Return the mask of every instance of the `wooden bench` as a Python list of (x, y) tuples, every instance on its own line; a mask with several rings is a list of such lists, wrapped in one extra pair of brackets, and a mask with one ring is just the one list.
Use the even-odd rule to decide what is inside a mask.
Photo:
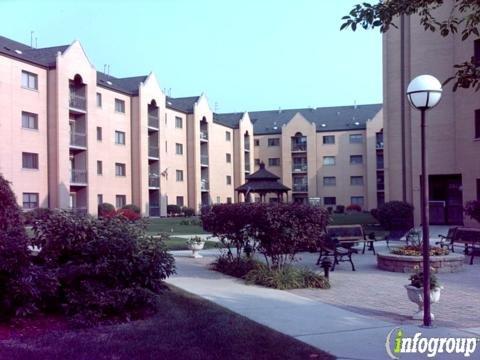
[(355, 267), (352, 258), (352, 254), (357, 253), (357, 250), (350, 246), (341, 245), (337, 238), (332, 238), (326, 234), (325, 235), (320, 242), (319, 246), (320, 250), (320, 253), (316, 264), (319, 265), (323, 256), (333, 256), (333, 263), (331, 271), (335, 271), (335, 266), (341, 262), (347, 261), (351, 263), (352, 271), (355, 271)]
[(350, 247), (359, 243), (363, 243), (363, 247), (362, 254), (364, 254), (368, 243), (368, 249), (373, 251), (374, 256), (376, 254), (374, 246), (375, 238), (374, 233), (370, 234), (367, 236), (364, 232), (362, 225), (330, 225), (326, 227), (327, 234), (332, 238), (337, 238), (341, 246), (346, 244)]
[(465, 255), (471, 255), (470, 265), (472, 265), (475, 256), (480, 256), (480, 229), (476, 228), (462, 227), (451, 227), (446, 236), (442, 235), (438, 235), (441, 239), (438, 243), (442, 248), (446, 247), (454, 253), (454, 248), (455, 244), (464, 244), (464, 251)]

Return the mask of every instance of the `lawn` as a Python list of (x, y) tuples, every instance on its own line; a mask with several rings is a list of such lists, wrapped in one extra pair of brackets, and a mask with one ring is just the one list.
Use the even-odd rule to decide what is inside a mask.
[[(187, 239), (183, 238), (175, 237), (170, 237), (169, 240), (165, 241), (168, 250), (172, 251), (173, 250), (188, 250), (188, 247), (186, 243)], [(208, 249), (215, 248), (219, 243), (211, 241), (205, 241), (204, 249)]]
[(181, 217), (172, 217), (170, 218), (152, 218), (148, 220), (147, 232), (151, 234), (157, 234), (161, 232), (167, 233), (172, 236), (177, 235), (202, 234), (206, 233), (203, 229), (201, 225), (198, 224), (200, 218), (196, 217), (187, 218)]
[(334, 357), (299, 341), (270, 329), (205, 300), (175, 288), (162, 294), (162, 310), (156, 315), (150, 318), (117, 325), (102, 326), (80, 330), (56, 330), (39, 332), (37, 336), (22, 337), (0, 341), (0, 359), (69, 359), (73, 360), (108, 359), (281, 359), (334, 359)]

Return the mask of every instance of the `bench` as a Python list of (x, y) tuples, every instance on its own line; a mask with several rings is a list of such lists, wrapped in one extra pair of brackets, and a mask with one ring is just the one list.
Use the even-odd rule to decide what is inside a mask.
[(374, 255), (376, 255), (374, 245), (375, 239), (375, 235), (376, 234), (372, 233), (367, 236), (364, 232), (362, 225), (330, 225), (326, 227), (327, 235), (338, 240), (341, 245), (346, 244), (350, 247), (358, 243), (363, 243), (363, 247), (362, 254), (364, 254), (368, 243), (368, 250), (372, 250)]
[(454, 252), (454, 244), (464, 244), (464, 251), (465, 255), (471, 255), (470, 264), (471, 266), (473, 263), (474, 257), (480, 255), (480, 229), (476, 228), (460, 227), (451, 227), (446, 236), (440, 234), (439, 236), (441, 240), (435, 243), (439, 245), (443, 248), (446, 247)]
[(335, 266), (341, 262), (347, 261), (351, 263), (352, 271), (355, 271), (355, 267), (352, 258), (352, 254), (357, 253), (357, 250), (350, 246), (345, 246), (346, 244), (341, 245), (338, 239), (330, 237), (328, 234), (325, 234), (319, 244), (320, 252), (316, 265), (319, 265), (323, 256), (333, 256), (333, 263), (331, 271), (335, 271)]

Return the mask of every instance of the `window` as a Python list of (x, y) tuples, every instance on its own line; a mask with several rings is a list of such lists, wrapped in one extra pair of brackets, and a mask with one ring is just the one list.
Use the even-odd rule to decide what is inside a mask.
[(181, 129), (183, 128), (183, 119), (180, 117), (175, 117), (175, 127)]
[(99, 161), (98, 159), (97, 164), (97, 175), (103, 175), (103, 165), (102, 161)]
[[(475, 110), (475, 137), (476, 139), (480, 139), (480, 109), (476, 109), (478, 110)], [(480, 62), (480, 59), (479, 60)]]
[(279, 146), (280, 144), (280, 139), (278, 138), (268, 138), (268, 146)]
[(323, 177), (323, 185), (326, 186), (336, 186), (336, 177)]
[(335, 144), (335, 136), (333, 135), (325, 135), (327, 136), (323, 136), (323, 144)]
[(115, 101), (115, 110), (116, 112), (125, 113), (125, 101), (121, 100), (116, 98)]
[(38, 88), (38, 77), (37, 75), (27, 71), (22, 71), (22, 87), (28, 89), (37, 90)]
[(125, 206), (126, 204), (126, 195), (116, 195), (116, 208), (121, 208)]
[(336, 205), (336, 197), (324, 197), (324, 205)]
[(351, 144), (358, 143), (363, 143), (363, 135), (361, 134), (350, 134), (349, 137), (349, 141)]
[(323, 159), (323, 165), (326, 166), (332, 166), (336, 164), (336, 161), (335, 156), (324, 156)]
[(30, 153), (24, 152), (22, 154), (22, 167), (25, 169), (38, 169), (38, 154), (34, 153)]
[(39, 194), (37, 193), (23, 193), (22, 198), (22, 203), (23, 209), (31, 209), (38, 208), (39, 204)]
[(183, 155), (183, 146), (182, 144), (176, 143), (176, 154), (179, 155)]
[(258, 158), (254, 159), (254, 164), (257, 166), (261, 165), (260, 164), (260, 160), (261, 159)]
[(182, 196), (177, 196), (176, 199), (176, 205), (179, 206), (183, 207), (184, 205), (184, 197)]
[(103, 204), (103, 194), (97, 194), (97, 205)]
[(259, 146), (260, 144), (260, 139), (254, 139), (254, 146)]
[(363, 176), (351, 176), (350, 179), (350, 184), (353, 186), (360, 186), (364, 185)]
[(168, 150), (168, 143), (169, 142), (165, 141), (165, 151), (167, 154)]
[(227, 131), (225, 133), (225, 137), (226, 141), (231, 141), (231, 132)]
[(364, 197), (362, 196), (352, 196), (351, 199), (351, 204), (353, 204), (358, 205), (363, 207), (364, 203)]
[(125, 145), (125, 132), (119, 131), (115, 131), (115, 144), (118, 144)]
[(280, 166), (280, 158), (269, 158), (268, 161), (269, 166), (275, 167), (276, 166)]
[(97, 107), (100, 107), (101, 109), (102, 105), (102, 94), (100, 93), (96, 93), (96, 103)]
[(183, 170), (176, 170), (176, 181), (179, 182), (183, 182)]
[(118, 176), (126, 176), (126, 165), (122, 163), (115, 163), (115, 175)]
[(22, 112), (22, 127), (28, 129), (38, 129), (38, 115), (33, 113), (26, 112)]
[(231, 185), (232, 181), (232, 179), (230, 175), (227, 175), (226, 178), (226, 183), (227, 185)]
[(228, 197), (226, 198), (227, 204), (231, 204), (232, 202), (232, 198), (230, 197)]
[(231, 163), (231, 155), (232, 154), (228, 153), (226, 155), (226, 161), (227, 163)]
[(363, 156), (361, 155), (351, 155), (350, 158), (350, 164), (354, 165), (359, 164), (363, 164)]
[(101, 127), (97, 127), (96, 129), (97, 141), (102, 141), (102, 129)]

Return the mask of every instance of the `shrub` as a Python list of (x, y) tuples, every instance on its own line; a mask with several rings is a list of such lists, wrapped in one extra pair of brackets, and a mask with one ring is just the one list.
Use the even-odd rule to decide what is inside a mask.
[(234, 277), (242, 278), (250, 272), (255, 267), (255, 263), (252, 259), (248, 258), (241, 257), (237, 259), (233, 257), (226, 254), (221, 254), (211, 265), (212, 269)]
[(362, 210), (361, 206), (357, 204), (351, 204), (346, 207), (346, 211), (359, 212), (363, 211)]
[(171, 216), (175, 216), (181, 213), (181, 209), (180, 206), (176, 205), (167, 205), (167, 215)]
[(182, 211), (185, 217), (191, 217), (195, 215), (195, 210), (191, 208), (185, 207), (181, 209), (183, 210)]
[(98, 216), (101, 217), (111, 216), (114, 212), (115, 214), (115, 208), (112, 204), (108, 203), (102, 203), (98, 205)]
[(343, 205), (337, 205), (334, 212), (335, 213), (343, 214), (345, 211), (345, 206)]
[(201, 220), (195, 218), (193, 219), (185, 219), (180, 221), (180, 225), (184, 225), (189, 226), (193, 225), (196, 226), (202, 226), (202, 224)]
[(262, 264), (257, 264), (255, 268), (249, 272), (245, 277), (247, 283), (259, 285), (277, 289), (319, 288), (328, 289), (330, 286), (328, 279), (308, 269), (304, 269), (288, 266), (281, 268), (272, 269)]
[(47, 218), (54, 210), (47, 208), (36, 208), (31, 210), (30, 210), (23, 213), (24, 224), (27, 225), (32, 225), (36, 221), (41, 221)]
[(43, 248), (38, 257), (45, 267), (57, 274), (60, 288), (57, 299), (60, 308), (67, 314), (83, 321), (93, 322), (104, 319), (128, 319), (136, 316), (139, 310), (153, 310), (156, 305), (156, 293), (163, 287), (162, 280), (174, 273), (174, 261), (172, 256), (167, 253), (163, 242), (146, 236), (143, 226), (127, 221), (120, 216), (98, 219), (88, 216), (81, 216), (65, 212), (56, 212), (45, 221), (34, 224), (35, 242)]
[(130, 210), (135, 213), (139, 215), (141, 215), (141, 208), (136, 205), (132, 204), (128, 204), (123, 207), (122, 206), (122, 210)]
[(140, 213), (135, 211), (130, 208), (123, 208), (113, 213), (109, 213), (111, 214), (118, 217), (122, 217), (129, 221), (137, 221), (141, 219), (141, 217)]
[(476, 200), (472, 201), (470, 201), (466, 203), (464, 210), (465, 214), (469, 216), (470, 218), (475, 220), (480, 223), (480, 201)]
[(413, 213), (414, 209), (412, 205), (406, 202), (398, 201), (392, 201), (386, 203), (377, 209), (375, 216), (385, 230), (407, 230), (413, 227)]

